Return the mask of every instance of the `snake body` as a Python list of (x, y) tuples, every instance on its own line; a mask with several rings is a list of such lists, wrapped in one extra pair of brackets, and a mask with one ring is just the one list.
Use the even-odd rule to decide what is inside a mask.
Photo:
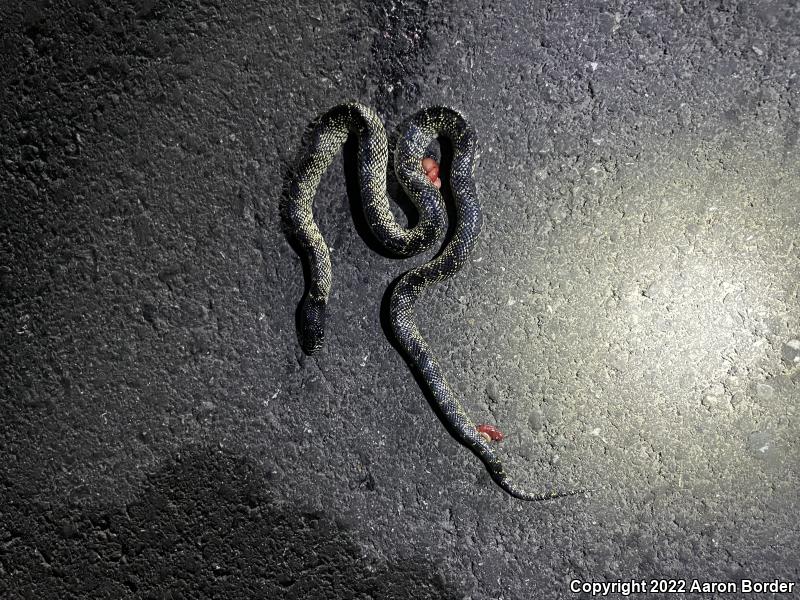
[(473, 177), (477, 143), (474, 131), (460, 113), (447, 107), (436, 106), (421, 110), (411, 118), (395, 149), (395, 171), (399, 181), (419, 213), (419, 221), (409, 229), (397, 222), (391, 211), (387, 191), (388, 141), (382, 122), (372, 109), (356, 102), (349, 102), (334, 107), (311, 124), (309, 145), (299, 159), (283, 199), (282, 213), (288, 231), (296, 240), (299, 251), (309, 266), (309, 287), (300, 307), (300, 341), (309, 355), (320, 349), (324, 341), (325, 311), (332, 280), (329, 250), (313, 216), (312, 207), (320, 180), (351, 133), (358, 137), (358, 169), (362, 203), (367, 222), (376, 238), (386, 250), (399, 256), (410, 257), (426, 251), (445, 233), (446, 213), (441, 193), (428, 179), (420, 164), (426, 150), (435, 139), (442, 137), (452, 144), (453, 156), (449, 179), (455, 203), (455, 224), (451, 238), (439, 254), (424, 264), (410, 270), (400, 277), (391, 293), (389, 312), (393, 333), (411, 365), (427, 386), (441, 418), (459, 442), (471, 450), (485, 465), (493, 481), (514, 498), (537, 501), (577, 494), (581, 491), (532, 493), (519, 488), (505, 472), (501, 461), (466, 413), (415, 323), (415, 306), (427, 287), (451, 277), (464, 265), (474, 248), (482, 226), (482, 217)]

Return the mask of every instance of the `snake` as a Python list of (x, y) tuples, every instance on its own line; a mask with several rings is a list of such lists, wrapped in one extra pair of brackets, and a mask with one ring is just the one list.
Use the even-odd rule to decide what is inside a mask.
[(415, 307), (428, 286), (452, 278), (469, 259), (481, 231), (483, 219), (474, 178), (477, 143), (476, 133), (462, 113), (446, 106), (432, 106), (421, 110), (410, 118), (395, 145), (394, 166), (396, 178), (418, 212), (418, 219), (410, 227), (400, 224), (391, 211), (387, 183), (389, 144), (382, 121), (373, 109), (354, 100), (333, 107), (313, 121), (307, 129), (308, 139), (288, 177), (288, 188), (282, 199), (281, 213), (286, 230), (308, 268), (307, 290), (298, 308), (298, 337), (303, 350), (310, 355), (320, 350), (324, 342), (327, 303), (332, 283), (332, 271), (329, 249), (314, 218), (313, 205), (321, 179), (349, 137), (354, 134), (358, 140), (357, 165), (361, 202), (366, 221), (376, 239), (388, 253), (405, 258), (422, 254), (445, 235), (448, 217), (442, 194), (429, 180), (420, 163), (433, 142), (443, 138), (452, 145), (452, 162), (449, 172), (449, 185), (455, 206), (450, 238), (434, 258), (400, 275), (390, 293), (389, 318), (393, 335), (408, 363), (427, 388), (435, 410), (451, 434), (482, 461), (493, 481), (514, 498), (529, 501), (540, 501), (578, 494), (584, 490), (533, 492), (524, 490), (507, 474), (499, 457), (467, 414), (416, 323)]

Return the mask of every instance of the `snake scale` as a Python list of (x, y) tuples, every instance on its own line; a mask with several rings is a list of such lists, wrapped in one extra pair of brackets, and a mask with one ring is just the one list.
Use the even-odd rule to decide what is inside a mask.
[(389, 155), (387, 137), (381, 120), (372, 109), (356, 102), (348, 102), (334, 107), (311, 124), (309, 142), (290, 177), (288, 192), (283, 196), (282, 215), (288, 232), (297, 243), (301, 256), (309, 266), (308, 290), (301, 303), (299, 315), (300, 342), (309, 355), (320, 349), (324, 339), (326, 305), (332, 281), (329, 250), (314, 219), (312, 207), (321, 178), (349, 136), (354, 133), (358, 139), (358, 170), (364, 215), (375, 237), (387, 251), (402, 257), (411, 257), (427, 250), (445, 234), (447, 214), (440, 191), (428, 179), (421, 165), (426, 150), (436, 138), (446, 138), (452, 145), (454, 155), (448, 181), (455, 201), (455, 222), (452, 236), (439, 254), (424, 264), (410, 270), (400, 277), (391, 293), (389, 311), (393, 333), (410, 364), (427, 386), (440, 416), (459, 442), (471, 450), (485, 465), (493, 481), (514, 498), (537, 501), (579, 494), (579, 490), (532, 493), (519, 488), (506, 473), (499, 458), (465, 412), (415, 322), (415, 305), (427, 287), (451, 277), (464, 265), (474, 248), (482, 226), (482, 217), (473, 177), (477, 143), (474, 131), (460, 112), (440, 106), (423, 109), (411, 118), (396, 145), (394, 160), (397, 178), (419, 213), (418, 222), (409, 228), (402, 226), (391, 213), (386, 181)]

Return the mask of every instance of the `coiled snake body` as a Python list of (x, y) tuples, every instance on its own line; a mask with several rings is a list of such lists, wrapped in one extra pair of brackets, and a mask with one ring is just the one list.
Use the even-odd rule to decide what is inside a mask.
[(358, 168), (363, 208), (368, 223), (378, 241), (390, 252), (402, 256), (414, 256), (428, 249), (445, 233), (446, 213), (441, 194), (425, 175), (421, 162), (427, 148), (438, 136), (448, 139), (454, 149), (449, 181), (455, 203), (455, 225), (452, 237), (440, 253), (428, 262), (407, 272), (397, 282), (390, 297), (390, 318), (394, 335), (412, 366), (426, 384), (442, 418), (455, 437), (483, 461), (492, 479), (509, 494), (522, 500), (544, 500), (581, 493), (577, 491), (532, 493), (521, 489), (509, 478), (495, 452), (478, 432), (443, 375), (442, 370), (416, 325), (414, 315), (415, 305), (427, 286), (451, 278), (464, 264), (473, 250), (481, 228), (482, 216), (473, 179), (476, 139), (474, 132), (462, 115), (452, 109), (436, 106), (419, 111), (410, 121), (395, 150), (395, 170), (399, 181), (419, 212), (419, 221), (409, 229), (398, 223), (390, 209), (386, 180), (388, 157), (388, 142), (383, 125), (374, 110), (355, 102), (350, 102), (335, 107), (320, 117), (313, 125), (309, 147), (303, 154), (291, 179), (282, 209), (284, 220), (310, 270), (309, 289), (300, 306), (300, 338), (305, 351), (311, 354), (323, 346), (325, 310), (332, 280), (329, 250), (313, 218), (312, 205), (321, 178), (351, 133), (358, 137)]

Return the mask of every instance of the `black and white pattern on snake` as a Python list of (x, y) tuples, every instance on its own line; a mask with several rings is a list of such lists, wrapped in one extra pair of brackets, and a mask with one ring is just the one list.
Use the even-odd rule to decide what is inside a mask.
[(285, 224), (310, 268), (309, 289), (300, 306), (300, 337), (304, 350), (311, 355), (323, 345), (326, 305), (332, 282), (329, 250), (314, 220), (312, 207), (320, 180), (351, 133), (358, 137), (358, 169), (362, 202), (366, 220), (376, 238), (386, 250), (400, 256), (411, 257), (427, 250), (444, 235), (446, 228), (446, 211), (440, 191), (427, 178), (421, 164), (426, 150), (436, 138), (445, 138), (452, 144), (453, 156), (449, 179), (455, 203), (455, 224), (452, 236), (440, 253), (426, 263), (407, 272), (397, 282), (390, 297), (390, 318), (394, 335), (412, 367), (426, 384), (441, 417), (458, 441), (471, 450), (482, 460), (493, 480), (513, 497), (525, 500), (544, 500), (582, 493), (578, 490), (561, 492), (531, 493), (519, 488), (506, 473), (500, 460), (465, 412), (415, 322), (415, 305), (428, 286), (452, 277), (465, 263), (473, 250), (481, 228), (482, 217), (473, 177), (476, 148), (476, 136), (464, 117), (453, 109), (437, 106), (421, 110), (412, 118), (396, 146), (394, 163), (397, 178), (419, 213), (419, 221), (408, 229), (396, 220), (390, 209), (387, 187), (388, 141), (383, 125), (374, 110), (355, 102), (349, 102), (335, 107), (312, 123), (310, 144), (300, 159), (283, 200), (282, 212)]

